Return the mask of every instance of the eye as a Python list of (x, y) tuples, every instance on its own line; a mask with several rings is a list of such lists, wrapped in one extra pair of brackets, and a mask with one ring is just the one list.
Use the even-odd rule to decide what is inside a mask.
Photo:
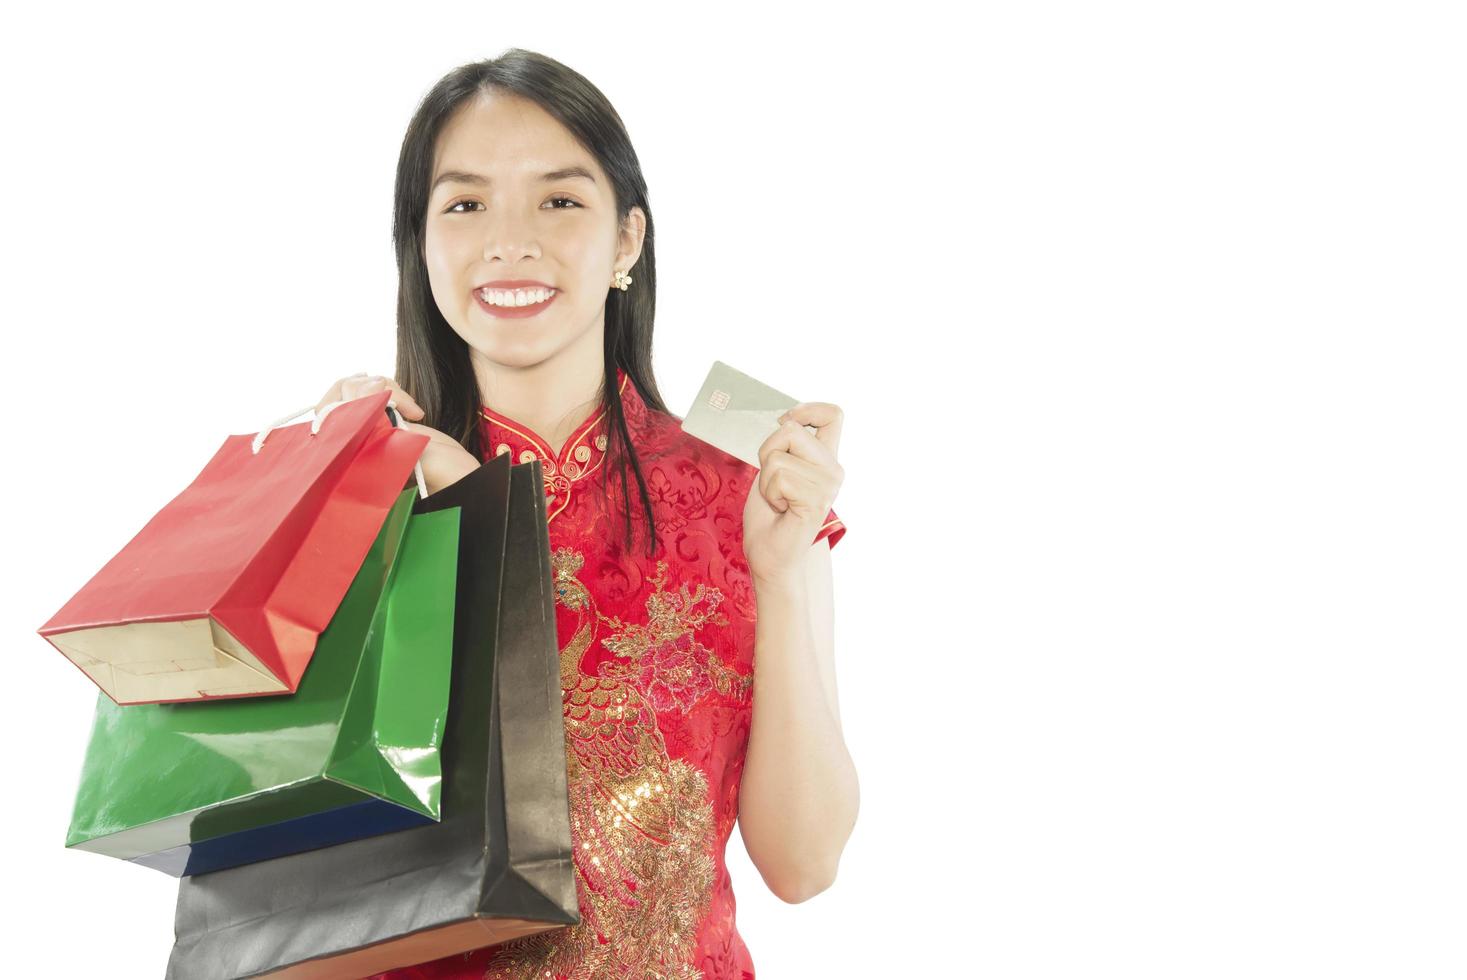
[[(477, 205), (481, 203), (473, 200), (461, 200), (454, 203), (445, 209), (445, 213), (469, 213), (465, 211), (458, 210), (460, 205)], [(550, 199), (550, 203), (563, 202), (575, 208), (583, 208), (583, 205), (570, 198), (558, 195)], [(567, 208), (562, 208), (552, 207), (551, 210), (564, 210)]]

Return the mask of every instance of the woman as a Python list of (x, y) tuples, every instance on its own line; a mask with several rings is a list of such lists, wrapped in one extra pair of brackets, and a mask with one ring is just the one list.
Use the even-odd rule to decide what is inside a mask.
[(829, 886), (858, 811), (858, 781), (841, 732), (833, 666), (830, 550), (846, 529), (830, 507), (844, 476), (835, 456), (843, 414), (833, 403), (804, 403), (762, 445), (757, 469), (685, 434), (662, 402), (650, 368), (655, 286), (651, 211), (636, 155), (614, 109), (588, 80), (550, 58), (513, 48), (498, 59), (458, 67), (431, 89), (408, 127), (397, 173), (394, 235), (400, 274), (397, 377), (355, 375), (333, 384), (320, 403), (391, 389), (409, 428), (431, 437), (421, 461), (429, 494), (448, 486), (499, 452), (542, 461), (556, 589), (574, 852), (581, 923), (387, 973), (382, 978), (511, 977), (753, 977), (752, 959), (737, 932), (724, 848), (736, 818), (749, 855), (776, 896), (797, 903)]

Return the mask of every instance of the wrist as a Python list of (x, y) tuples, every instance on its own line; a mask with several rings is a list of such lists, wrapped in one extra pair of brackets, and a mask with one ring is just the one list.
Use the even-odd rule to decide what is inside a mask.
[(798, 569), (793, 572), (780, 573), (766, 576), (752, 575), (753, 585), (757, 596), (798, 597), (802, 595), (805, 587), (804, 580)]

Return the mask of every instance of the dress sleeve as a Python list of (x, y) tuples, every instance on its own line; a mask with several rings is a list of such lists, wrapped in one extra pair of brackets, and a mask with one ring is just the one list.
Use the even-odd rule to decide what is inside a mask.
[(828, 514), (824, 523), (812, 544), (819, 541), (823, 538), (828, 541), (829, 547), (833, 549), (835, 545), (845, 532), (845, 525), (832, 508)]

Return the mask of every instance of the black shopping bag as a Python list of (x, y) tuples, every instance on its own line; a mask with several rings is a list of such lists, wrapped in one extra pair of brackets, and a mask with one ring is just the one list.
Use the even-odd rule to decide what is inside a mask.
[(442, 757), (445, 779), (442, 822), (180, 880), (176, 915), (176, 939), (166, 975), (171, 980), (257, 977), (357, 978), (580, 922), (573, 866), (553, 585), (541, 462), (514, 465), (502, 454), (455, 484), (419, 501), (413, 512), (462, 508), (452, 689)]

